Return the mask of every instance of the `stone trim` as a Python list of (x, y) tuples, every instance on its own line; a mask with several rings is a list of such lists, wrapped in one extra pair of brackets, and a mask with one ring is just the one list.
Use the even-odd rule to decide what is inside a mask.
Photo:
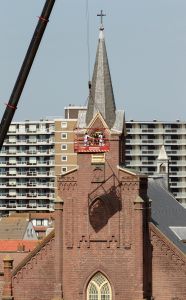
[(152, 223), (149, 224), (149, 225), (151, 240), (152, 245), (157, 245), (165, 255), (169, 256), (172, 261), (186, 274), (186, 255), (176, 246)]

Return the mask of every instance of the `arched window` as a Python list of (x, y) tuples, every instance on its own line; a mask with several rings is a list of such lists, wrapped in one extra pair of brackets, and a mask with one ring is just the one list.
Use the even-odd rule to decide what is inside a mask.
[(112, 300), (111, 286), (106, 278), (102, 273), (98, 272), (99, 273), (96, 273), (89, 283), (87, 290), (87, 300)]
[(163, 174), (161, 173), (166, 173), (166, 166), (162, 163), (160, 166), (160, 173)]

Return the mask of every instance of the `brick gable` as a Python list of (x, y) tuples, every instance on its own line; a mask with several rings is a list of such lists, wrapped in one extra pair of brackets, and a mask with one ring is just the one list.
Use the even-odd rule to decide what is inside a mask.
[(169, 240), (158, 230), (156, 226), (151, 223), (150, 227), (152, 246), (153, 244), (152, 267), (152, 271), (153, 295), (155, 299), (162, 300), (166, 300), (175, 299), (182, 300), (186, 299), (186, 290), (185, 286), (186, 278), (186, 256)]

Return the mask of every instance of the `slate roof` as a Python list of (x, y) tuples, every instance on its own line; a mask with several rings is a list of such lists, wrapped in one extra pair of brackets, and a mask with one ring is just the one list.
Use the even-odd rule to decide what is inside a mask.
[(110, 73), (104, 36), (103, 27), (100, 28), (99, 38), (96, 57), (93, 74), (90, 92), (88, 100), (87, 110), (80, 110), (78, 114), (77, 127), (80, 129), (87, 128), (93, 118), (99, 112), (105, 121), (109, 129), (110, 129), (116, 133), (121, 133), (126, 130), (124, 129), (125, 119), (124, 110), (116, 110), (114, 95), (112, 86), (112, 82)]
[(104, 35), (103, 30), (104, 30), (101, 26), (100, 30), (96, 58), (93, 74), (91, 92), (89, 96), (88, 107), (86, 117), (86, 124), (88, 125), (96, 113), (99, 111), (109, 127), (111, 129), (114, 124), (116, 116), (115, 113), (116, 110), (114, 97), (111, 78), (108, 61), (106, 48)]
[(186, 243), (180, 240), (178, 236), (172, 231), (170, 227), (186, 227), (186, 209), (175, 199), (173, 195), (156, 181), (156, 179), (149, 179), (148, 184), (148, 195), (152, 202), (152, 212), (151, 210), (152, 217), (152, 221), (156, 227), (176, 245), (182, 252), (186, 254)]
[(29, 219), (21, 217), (3, 217), (0, 221), (0, 240), (6, 240), (11, 239), (18, 240), (23, 239), (29, 222)]

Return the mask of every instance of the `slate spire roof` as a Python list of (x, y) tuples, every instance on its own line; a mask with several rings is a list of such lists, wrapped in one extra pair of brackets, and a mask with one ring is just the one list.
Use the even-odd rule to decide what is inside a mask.
[(104, 28), (101, 24), (99, 32), (99, 37), (97, 51), (92, 80), (91, 88), (89, 96), (88, 107), (86, 117), (87, 126), (97, 112), (100, 112), (102, 116), (105, 120), (109, 128), (112, 128), (115, 122), (116, 116), (116, 109), (113, 91), (111, 77), (109, 67), (105, 42), (104, 33)]

